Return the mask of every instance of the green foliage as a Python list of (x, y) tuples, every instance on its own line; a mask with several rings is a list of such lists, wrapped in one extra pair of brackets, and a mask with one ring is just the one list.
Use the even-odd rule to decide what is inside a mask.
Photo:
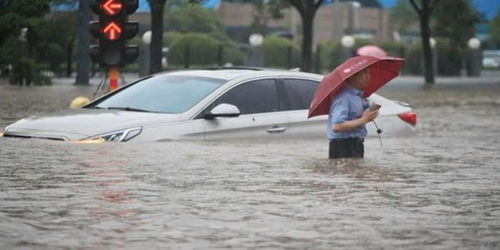
[(454, 42), (447, 39), (439, 39), (436, 43), (437, 58), (438, 63), (437, 68), (438, 66), (438, 74), (446, 76), (454, 76), (459, 75), (462, 68), (462, 62), (464, 58), (464, 51), (454, 46)]
[(142, 38), (139, 36), (137, 36), (127, 42), (128, 45), (141, 45), (142, 43)]
[(10, 64), (17, 61), (18, 59), (22, 57), (23, 48), (17, 37), (18, 36), (8, 36), (7, 39), (0, 48), (1, 53), (0, 54), (0, 66)]
[(50, 8), (49, 4), (50, 0), (23, 0), (21, 1), (9, 1), (8, 5), (9, 5), (11, 11), (19, 14), (26, 17), (32, 17), (41, 16), (48, 12)]
[(12, 72), (9, 79), (11, 84), (22, 85), (47, 85), (51, 84), (50, 78), (43, 76), (40, 72), (40, 67), (33, 59), (21, 58), (13, 65)]
[(489, 23), (490, 32), (491, 36), (490, 40), (495, 43), (500, 43), (500, 7), (497, 11), (497, 14)]
[(395, 26), (397, 30), (403, 30), (408, 28), (415, 24), (417, 24), (419, 20), (417, 14), (413, 8), (408, 0), (399, 0), (394, 7), (390, 9), (389, 16), (391, 23)]
[[(9, 64), (13, 66), (11, 81), (15, 83), (23, 83), (27, 85), (36, 84), (42, 84), (45, 82), (44, 78), (39, 72), (40, 69), (35, 62), (35, 53), (40, 41), (42, 30), (46, 23), (42, 16), (49, 11), (49, 7), (50, 0), (24, 0), (22, 1), (2, 1), (0, 12), (0, 46), (2, 53), (0, 53), (0, 67), (4, 67)], [(27, 30), (26, 34), (27, 44), (20, 41), (19, 36), (23, 27)], [(31, 57), (30, 59), (24, 57)]]
[[(269, 36), (264, 39), (262, 46), (264, 51), (264, 63), (265, 67), (280, 68), (286, 68), (289, 66), (293, 68), (300, 66), (300, 50), (298, 45), (285, 38), (280, 37), (276, 36)], [(291, 53), (291, 63), (289, 63), (289, 53)]]
[(323, 69), (327, 71), (331, 71), (332, 70), (343, 62), (344, 54), (343, 49), (340, 43), (331, 41), (326, 41), (328, 42), (322, 43), (320, 45), (321, 50), (320, 53), (320, 63)]
[(0, 47), (8, 38), (12, 37), (16, 37), (19, 36), (21, 29), (23, 25), (23, 16), (22, 16), (17, 13), (9, 12), (11, 13), (7, 13), (0, 15)]
[(230, 62), (236, 65), (241, 65), (244, 60), (244, 56), (242, 52), (238, 50), (234, 44), (228, 41), (221, 42), (207, 34), (195, 33), (189, 33), (185, 34), (176, 34), (176, 38), (169, 41), (169, 51), (167, 54), (168, 63), (172, 65), (183, 65), (187, 62), (192, 65), (194, 64), (201, 65), (217, 65), (219, 58), (219, 49), (222, 48), (223, 55), (222, 56), (223, 62)]
[(420, 43), (416, 44), (414, 44), (407, 47), (406, 52), (405, 64), (403, 70), (404, 73), (407, 73), (417, 75), (422, 75), (423, 73), (423, 56), (422, 47)]
[(458, 48), (465, 49), (467, 45), (467, 40), (475, 35), (474, 27), (480, 20), (480, 15), (471, 5), (470, 1), (462, 0), (440, 0), (434, 12), (435, 21), (432, 29), (437, 36), (449, 39), (451, 46)]
[[(438, 39), (436, 43), (436, 54), (434, 54), (435, 58), (437, 62), (437, 74), (444, 76), (455, 76), (460, 75), (462, 67), (463, 56), (463, 52), (452, 45), (452, 42), (446, 39)], [(412, 45), (405, 47), (400, 48), (404, 53), (405, 64), (403, 68), (403, 72), (408, 74), (419, 75), (423, 75), (423, 56), (422, 47), (421, 43), (417, 43)]]
[(39, 48), (39, 58), (38, 58), (40, 61), (48, 63), (49, 67), (49, 69), (57, 74), (61, 72), (61, 65), (64, 61), (65, 59), (65, 55), (63, 47), (56, 43), (43, 43)]
[(339, 65), (344, 62), (345, 59), (351, 57), (355, 52), (359, 48), (366, 45), (377, 45), (374, 41), (365, 39), (357, 39), (355, 44), (353, 48), (349, 50), (342, 47), (342, 45), (338, 42), (328, 41), (320, 44), (321, 51), (319, 56), (320, 58), (320, 63), (322, 67), (321, 71), (322, 70), (331, 71)]
[(37, 61), (44, 64), (48, 64), (50, 70), (57, 74), (62, 74), (61, 65), (65, 62), (65, 58), (68, 46), (73, 46), (76, 39), (77, 13), (71, 12), (66, 13), (55, 13), (50, 15), (45, 18), (45, 25), (39, 30), (41, 30), (37, 48)]
[(381, 48), (386, 51), (388, 55), (392, 56), (405, 58), (405, 52), (407, 49), (403, 44), (395, 42), (389, 42), (381, 44), (377, 42), (372, 40), (362, 39), (357, 39), (355, 44), (351, 51), (345, 50), (340, 43), (331, 41), (325, 42), (320, 44), (320, 61), (321, 67), (320, 71), (324, 70), (328, 71), (332, 70), (342, 63), (347, 58), (353, 55), (357, 49), (366, 45), (372, 45), (377, 46)]
[(163, 45), (169, 48), (167, 55), (169, 68), (176, 68), (183, 67), (187, 62), (191, 65), (217, 65), (222, 59), (222, 63), (230, 62), (234, 65), (242, 65), (245, 60), (245, 56), (228, 37), (226, 33), (223, 25), (213, 10), (208, 10), (198, 5), (190, 4), (191, 0), (175, 0), (166, 2), (168, 3), (165, 15), (165, 20), (167, 32), (163, 34)]
[(174, 32), (168, 32), (164, 33), (163, 38), (163, 42), (165, 47), (169, 47), (172, 43), (174, 41), (182, 37), (183, 35), (183, 34), (178, 32), (172, 31)]
[(223, 56), (222, 54), (223, 63), (229, 62), (234, 65), (243, 65), (245, 61), (246, 57), (246, 56), (232, 41), (228, 40), (224, 41), (219, 44), (222, 45), (223, 49)]
[(202, 6), (194, 4), (188, 4), (184, 3), (175, 7), (167, 8), (165, 15), (166, 30), (170, 31), (174, 31), (182, 33), (207, 33), (220, 40), (228, 39), (225, 31), (224, 26), (218, 18), (213, 10), (204, 9)]
[(405, 57), (405, 47), (402, 43), (394, 42), (387, 42), (380, 45), (380, 47), (390, 56), (398, 57), (403, 58)]
[(42, 29), (41, 36), (43, 42), (54, 43), (58, 44), (60, 47), (64, 48), (68, 41), (72, 41), (76, 39), (77, 32), (76, 27), (78, 27), (77, 21), (77, 17), (78, 13), (74, 12), (62, 12), (50, 14), (46, 19), (46, 23)]

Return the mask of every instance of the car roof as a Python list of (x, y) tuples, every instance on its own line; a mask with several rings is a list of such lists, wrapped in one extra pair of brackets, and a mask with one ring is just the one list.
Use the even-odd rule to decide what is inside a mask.
[(296, 77), (307, 78), (320, 79), (323, 77), (317, 74), (295, 71), (276, 69), (249, 68), (214, 68), (216, 69), (200, 70), (181, 70), (177, 71), (165, 72), (157, 74), (158, 75), (171, 74), (179, 75), (194, 76), (214, 78), (222, 79), (228, 81), (240, 77), (263, 77), (267, 76), (274, 77)]

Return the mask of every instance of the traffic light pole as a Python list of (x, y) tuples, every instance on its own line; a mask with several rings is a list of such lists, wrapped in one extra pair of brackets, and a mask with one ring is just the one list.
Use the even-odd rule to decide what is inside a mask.
[[(128, 16), (134, 13), (138, 7), (138, 0), (90, 0), (89, 5), (93, 12), (99, 16), (99, 20), (89, 22), (89, 32), (98, 40), (98, 44), (90, 45), (90, 53), (92, 59), (103, 67), (108, 69), (110, 77), (118, 79), (119, 75), (117, 68), (133, 62), (137, 58), (139, 50), (137, 45), (127, 45), (127, 40), (134, 38), (138, 31), (139, 27), (138, 22), (128, 22)], [(113, 89), (117, 87), (118, 80), (112, 82)]]
[(89, 53), (89, 43), (88, 23), (91, 18), (91, 13), (88, 7), (89, 1), (87, 0), (80, 0), (79, 11), (79, 16), (78, 33), (77, 66), (75, 84), (78, 85), (89, 85), (89, 79), (90, 59), (88, 55)]
[(119, 77), (120, 75), (117, 67), (110, 67), (108, 70), (108, 75), (109, 85), (108, 90), (109, 92), (113, 91), (118, 88), (118, 83)]
[[(109, 67), (104, 74), (104, 75), (102, 79), (96, 88), (93, 94), (94, 99), (98, 91), (103, 91), (106, 85), (107, 85), (107, 89), (109, 93), (115, 90), (121, 85), (125, 85), (127, 83), (126, 82), (122, 74), (120, 74), (118, 67)], [(120, 81), (121, 79), (121, 83), (120, 85)]]

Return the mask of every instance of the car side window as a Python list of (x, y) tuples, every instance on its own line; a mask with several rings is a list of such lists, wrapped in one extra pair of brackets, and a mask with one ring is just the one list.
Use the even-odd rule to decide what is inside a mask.
[(315, 93), (315, 92), (319, 85), (319, 82), (310, 80), (298, 79), (282, 79), (281, 82), (283, 83), (284, 91), (286, 95), (286, 102), (281, 102), (282, 108), (284, 110), (295, 110), (308, 109), (311, 101)]
[(210, 105), (205, 112), (209, 112), (214, 107), (221, 103), (231, 104), (237, 106), (240, 111), (240, 114), (248, 114), (272, 112), (278, 111), (276, 83), (274, 79), (265, 79), (263, 80), (258, 80), (245, 83), (234, 87), (224, 94)]

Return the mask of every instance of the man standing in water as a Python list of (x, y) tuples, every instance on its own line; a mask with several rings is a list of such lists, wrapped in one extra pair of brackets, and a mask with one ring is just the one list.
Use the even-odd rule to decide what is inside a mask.
[(346, 84), (334, 98), (330, 106), (327, 134), (329, 141), (329, 158), (333, 159), (342, 158), (364, 158), (364, 139), (367, 133), (366, 124), (376, 118), (379, 114), (378, 109), (368, 109), (368, 100), (363, 97), (363, 88), (366, 87), (370, 80), (370, 71), (369, 67), (360, 71), (346, 79)]

